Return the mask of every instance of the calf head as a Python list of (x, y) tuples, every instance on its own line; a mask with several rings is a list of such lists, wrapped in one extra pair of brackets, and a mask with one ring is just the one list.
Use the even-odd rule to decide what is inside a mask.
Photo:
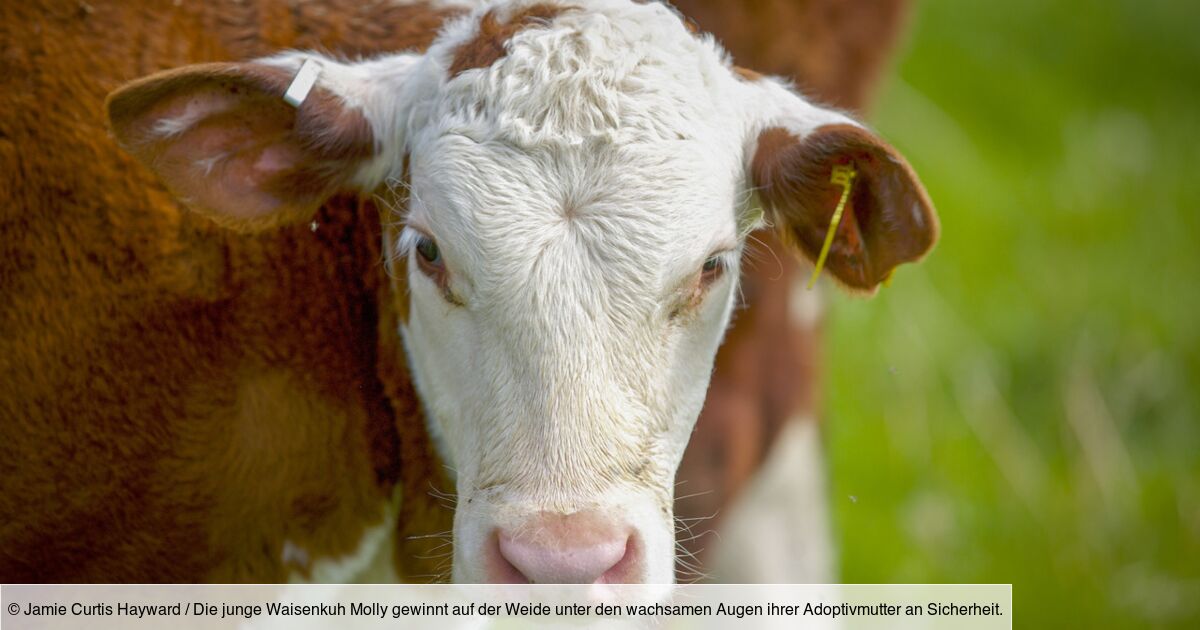
[[(427, 52), (398, 54), (352, 63), (297, 51), (251, 62), (199, 65), (148, 77), (113, 93), (107, 107), (118, 141), (157, 173), (185, 204), (237, 230), (259, 230), (308, 217), (334, 192), (352, 190), (384, 197), (385, 250), (409, 361), (436, 443), (457, 476), (454, 577), (460, 581), (661, 582), (673, 580), (673, 477), (705, 396), (715, 353), (734, 308), (741, 250), (751, 229), (770, 224), (810, 260), (818, 256), (843, 189), (830, 181), (835, 165), (851, 165), (857, 173), (824, 268), (851, 291), (872, 292), (896, 265), (921, 258), (936, 240), (937, 222), (924, 191), (905, 161), (884, 142), (845, 115), (813, 105), (777, 81), (735, 68), (711, 37), (694, 35), (669, 7), (623, 0), (583, 0), (566, 4), (508, 2), (482, 7), (448, 24)], [(282, 98), (306, 61), (321, 68), (316, 84), (297, 107)]]

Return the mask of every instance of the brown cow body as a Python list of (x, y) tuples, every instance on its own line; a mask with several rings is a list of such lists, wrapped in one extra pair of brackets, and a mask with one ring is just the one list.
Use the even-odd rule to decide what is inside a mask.
[[(103, 128), (104, 95), (130, 79), (184, 64), (255, 57), (286, 48), (323, 48), (349, 55), (424, 47), (450, 11), (388, 3), (223, 1), (202, 4), (6, 3), (0, 10), (0, 36), (4, 57), (0, 93), (0, 332), (0, 578), (4, 581), (279, 581), (294, 577), (340, 578), (320, 569), (328, 561), (357, 554), (371, 529), (398, 530), (394, 548), (381, 542), (375, 550), (396, 578), (423, 579), (445, 568), (421, 557), (450, 526), (451, 510), (437, 502), (429, 490), (448, 487), (430, 446), (395, 331), (400, 306), (386, 297), (378, 210), (368, 201), (339, 197), (324, 206), (312, 223), (257, 235), (236, 235), (182, 209), (152, 176), (116, 147)], [(794, 266), (781, 255), (782, 278), (768, 260), (748, 280), (749, 310), (740, 316), (720, 354), (712, 394), (680, 479), (692, 479), (681, 495), (717, 486), (719, 493), (680, 507), (680, 516), (706, 515), (729, 502), (759, 464), (778, 425), (810, 408), (814, 331), (795, 327), (785, 315)], [(840, 104), (857, 106), (861, 90), (824, 94)], [(711, 445), (731, 438), (734, 451), (713, 464)], [(822, 54), (837, 55), (839, 39), (831, 35)], [(697, 468), (716, 470), (701, 483)]]
[[(341, 198), (323, 208), (313, 223), (249, 237), (224, 230), (174, 204), (159, 182), (119, 149), (104, 130), (102, 102), (107, 93), (137, 76), (189, 63), (260, 56), (283, 48), (336, 46), (347, 53), (427, 46), (443, 16), (429, 8), (333, 6), (280, 2), (132, 6), (59, 2), (40, 7), (7, 2), (0, 20), (9, 69), (1, 105), (5, 204), (0, 222), (0, 331), (0, 431), (0, 575), (6, 581), (279, 581), (319, 560), (353, 553), (367, 528), (382, 524), (400, 479), (413, 480), (400, 520), (402, 538), (448, 530), (450, 513), (429, 500), (429, 489), (440, 485), (395, 336), (394, 312), (376, 301), (382, 275), (378, 213), (372, 205)], [(433, 573), (408, 553), (396, 553), (402, 576)]]

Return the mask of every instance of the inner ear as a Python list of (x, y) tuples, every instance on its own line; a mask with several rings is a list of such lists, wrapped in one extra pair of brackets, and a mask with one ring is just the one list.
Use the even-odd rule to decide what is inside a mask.
[(835, 167), (850, 167), (855, 175), (824, 265), (837, 280), (853, 290), (871, 291), (889, 277), (897, 265), (918, 260), (933, 246), (939, 232), (935, 213), (923, 186), (902, 156), (875, 135), (850, 123), (821, 126), (801, 139), (782, 127), (769, 128), (761, 133), (750, 173), (766, 209), (782, 236), (812, 262), (818, 259), (845, 188), (832, 178)]
[(257, 229), (308, 218), (328, 197), (349, 185), (359, 165), (374, 152), (374, 137), (362, 112), (346, 106), (341, 98), (318, 85), (297, 108), (282, 99), (295, 73), (289, 69), (256, 62), (197, 65), (162, 73), (131, 83), (110, 95), (107, 106), (111, 129), (121, 145), (157, 174), (180, 200), (195, 210), (229, 226), (244, 229)]

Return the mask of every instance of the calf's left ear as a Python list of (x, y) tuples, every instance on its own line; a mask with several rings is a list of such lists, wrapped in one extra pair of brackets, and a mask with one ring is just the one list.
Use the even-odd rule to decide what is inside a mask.
[(921, 259), (935, 243), (939, 230), (936, 214), (923, 186), (904, 158), (880, 138), (843, 116), (804, 104), (803, 119), (765, 126), (758, 134), (749, 171), (770, 223), (810, 261), (817, 262), (844, 192), (844, 180), (834, 177), (834, 170), (853, 173), (848, 194), (823, 267), (849, 290), (871, 293), (890, 276), (896, 266)]

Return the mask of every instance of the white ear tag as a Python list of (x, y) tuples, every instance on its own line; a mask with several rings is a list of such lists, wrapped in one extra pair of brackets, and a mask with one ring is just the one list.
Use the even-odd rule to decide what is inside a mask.
[(299, 107), (309, 94), (321, 72), (321, 66), (311, 59), (304, 62), (283, 96), (283, 100), (294, 107)]

